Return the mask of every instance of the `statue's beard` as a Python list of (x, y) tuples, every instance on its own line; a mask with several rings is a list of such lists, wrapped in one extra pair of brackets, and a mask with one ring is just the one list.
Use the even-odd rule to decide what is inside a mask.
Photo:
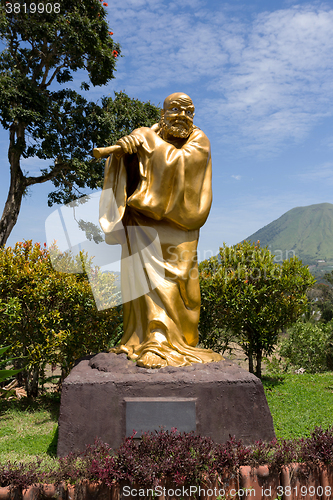
[(172, 125), (165, 121), (163, 116), (160, 121), (160, 126), (164, 132), (168, 133), (167, 134), (177, 138), (184, 138), (184, 139), (188, 138), (192, 131), (194, 127), (192, 121), (184, 119), (174, 120)]

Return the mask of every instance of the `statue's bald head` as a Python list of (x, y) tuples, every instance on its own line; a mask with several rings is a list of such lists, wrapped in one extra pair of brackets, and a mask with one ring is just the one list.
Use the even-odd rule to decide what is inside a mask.
[(163, 131), (162, 135), (165, 139), (169, 138), (180, 138), (184, 139), (188, 138), (193, 130), (193, 118), (195, 109), (191, 98), (184, 93), (178, 92), (170, 95), (165, 99), (161, 116), (160, 126)]
[(177, 92), (170, 95), (164, 100), (163, 110), (165, 113), (165, 110), (169, 108), (171, 104), (178, 103), (185, 106), (193, 106), (194, 109), (194, 107), (192, 99), (186, 94), (181, 92)]

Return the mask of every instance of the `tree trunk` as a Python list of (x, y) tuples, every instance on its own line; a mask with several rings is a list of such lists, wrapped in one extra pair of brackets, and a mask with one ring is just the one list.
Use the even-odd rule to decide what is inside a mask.
[(259, 378), (261, 379), (262, 373), (261, 367), (262, 363), (262, 350), (260, 349), (258, 349), (256, 353), (256, 371), (255, 375)]
[(23, 124), (13, 124), (10, 130), (10, 142), (8, 155), (10, 166), (10, 186), (8, 195), (0, 223), (0, 247), (5, 245), (12, 230), (17, 221), (21, 205), (23, 195), (27, 187), (25, 178), (20, 167), (20, 161), (21, 153), (24, 142), (24, 134), (25, 132)]
[(252, 350), (250, 351), (249, 351), (248, 355), (249, 367), (249, 371), (250, 373), (254, 373), (253, 360), (253, 354)]
[(38, 396), (38, 392), (39, 386), (38, 388), (39, 376), (39, 366), (35, 366), (31, 368), (33, 369), (27, 371), (26, 388), (27, 396), (30, 397), (36, 397)]

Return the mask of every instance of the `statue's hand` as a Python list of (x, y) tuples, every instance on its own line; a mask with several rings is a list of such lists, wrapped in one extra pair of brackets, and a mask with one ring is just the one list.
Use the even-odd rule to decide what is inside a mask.
[(116, 145), (120, 145), (124, 153), (132, 154), (137, 152), (137, 148), (143, 143), (143, 139), (135, 135), (131, 134), (123, 137), (117, 141)]

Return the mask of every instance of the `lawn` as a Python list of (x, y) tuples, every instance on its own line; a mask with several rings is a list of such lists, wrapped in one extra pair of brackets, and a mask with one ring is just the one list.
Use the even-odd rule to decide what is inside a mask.
[(26, 398), (16, 401), (10, 401), (0, 400), (0, 461), (3, 462), (7, 460), (15, 461), (30, 460), (34, 457), (38, 456), (42, 458), (51, 458), (56, 456), (58, 421), (60, 401), (60, 394), (47, 394), (34, 400)]
[[(264, 377), (263, 382), (268, 402), (273, 418), (277, 438), (292, 438), (308, 436), (317, 425), (325, 429), (333, 425), (333, 371), (321, 374), (312, 375), (306, 373), (301, 375), (289, 374), (280, 379)], [(26, 398), (19, 401), (0, 401), (0, 461), (4, 462), (8, 460), (28, 461), (38, 456), (51, 462), (56, 455), (57, 427), (60, 399), (59, 394), (47, 394), (34, 401)]]
[(320, 426), (325, 429), (333, 425), (333, 372), (326, 372), (321, 374), (286, 374), (281, 380), (277, 379), (264, 377), (262, 381), (264, 386), (268, 403), (273, 419), (275, 431), (278, 438), (292, 438), (309, 436), (311, 432), (316, 426)]

